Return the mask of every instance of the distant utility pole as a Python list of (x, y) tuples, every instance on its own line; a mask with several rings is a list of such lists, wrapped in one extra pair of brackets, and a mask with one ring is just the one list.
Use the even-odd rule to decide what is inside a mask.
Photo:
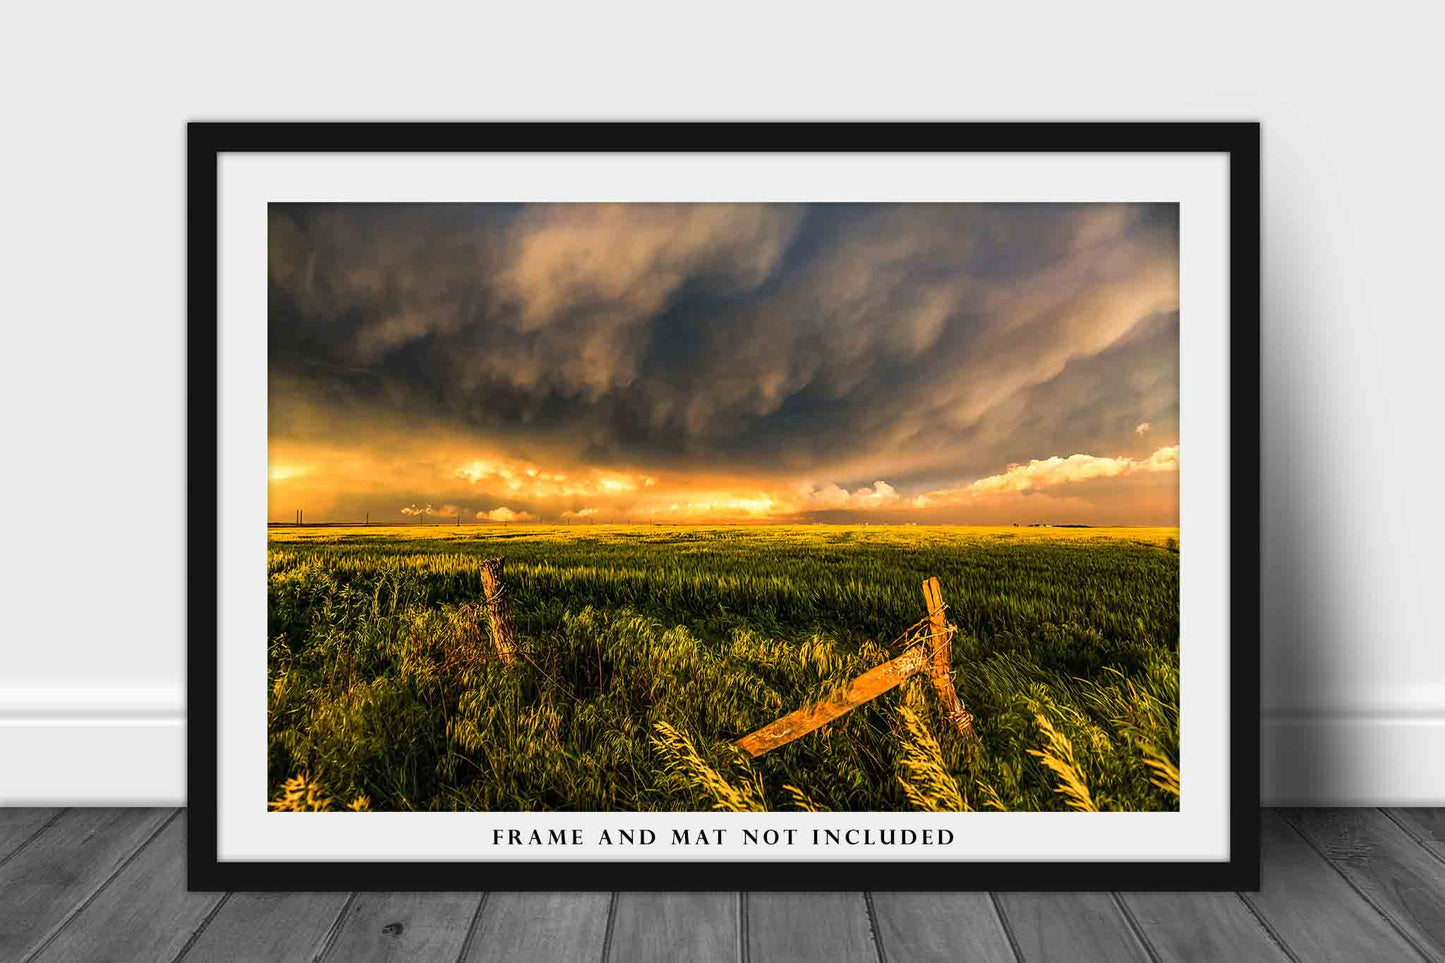
[(366, 515), (365, 525), (369, 527), (369, 512), (367, 512)]

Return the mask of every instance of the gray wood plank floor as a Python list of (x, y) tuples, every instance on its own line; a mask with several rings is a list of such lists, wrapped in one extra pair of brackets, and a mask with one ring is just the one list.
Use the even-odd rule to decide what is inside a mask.
[(172, 810), (116, 809), (0, 809), (0, 961), (116, 961), (235, 961), (487, 963), (608, 963), (774, 961), (858, 963), (1031, 963), (1050, 960), (1231, 961), (1428, 960), (1445, 962), (1445, 811), (1424, 809), (1281, 810), (1262, 813), (1263, 881), (1258, 893), (618, 893), (450, 893), (190, 894), (184, 888), (186, 814)]

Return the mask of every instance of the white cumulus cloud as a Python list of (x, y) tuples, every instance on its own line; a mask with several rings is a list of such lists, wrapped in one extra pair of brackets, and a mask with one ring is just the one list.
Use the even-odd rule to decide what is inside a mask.
[(534, 515), (528, 512), (517, 512), (504, 505), (488, 512), (477, 512), (476, 518), (497, 522), (525, 521), (535, 519)]
[(1159, 449), (1146, 458), (1104, 457), (1084, 454), (1033, 460), (1025, 464), (1011, 465), (1002, 473), (978, 479), (967, 486), (930, 492), (913, 500), (916, 507), (952, 504), (969, 497), (1001, 493), (1021, 493), (1048, 487), (1149, 472), (1177, 472), (1179, 464), (1179, 445)]
[(872, 509), (885, 507), (898, 501), (899, 497), (894, 488), (885, 481), (877, 480), (872, 487), (862, 487), (852, 493), (834, 483), (821, 488), (811, 488), (803, 493), (804, 506), (809, 510), (846, 509)]

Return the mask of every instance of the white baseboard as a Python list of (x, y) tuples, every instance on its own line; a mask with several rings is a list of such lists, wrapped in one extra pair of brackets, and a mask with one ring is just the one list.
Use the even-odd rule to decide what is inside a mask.
[[(113, 689), (0, 689), (0, 805), (185, 805), (186, 760), (185, 713), (181, 692), (171, 688), (121, 688)], [(1263, 805), (1336, 806), (1390, 805), (1445, 806), (1445, 712), (1399, 713), (1265, 713), (1261, 726), (1261, 797)]]
[(1262, 723), (1261, 752), (1261, 799), (1266, 806), (1445, 806), (1445, 710), (1441, 712), (1354, 712), (1266, 713)]
[(117, 805), (172, 806), (185, 804), (186, 745), (184, 698), (178, 688), (117, 687), (113, 688), (0, 688), (0, 806), (45, 805)]

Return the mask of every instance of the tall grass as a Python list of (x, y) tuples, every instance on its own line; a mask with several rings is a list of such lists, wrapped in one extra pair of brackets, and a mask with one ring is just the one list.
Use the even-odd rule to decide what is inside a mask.
[[(1170, 809), (1178, 807), (1178, 561), (1176, 531), (1100, 533), (861, 527), (674, 529), (639, 528), (456, 530), (325, 530), (323, 535), (273, 536), (269, 557), (269, 694), (271, 799), (284, 799), (287, 781), (304, 772), (339, 799), (368, 798), (371, 809), (589, 810), (1070, 808), (1085, 799), (1100, 809)], [(924, 614), (921, 582), (939, 576), (955, 635), (956, 687), (976, 719), (978, 750), (956, 739), (924, 682), (914, 682), (756, 761), (737, 758), (730, 741), (828, 692), (893, 655), (881, 645)], [(476, 562), (502, 553), (520, 642), (516, 661), (504, 666), (491, 653)]]

